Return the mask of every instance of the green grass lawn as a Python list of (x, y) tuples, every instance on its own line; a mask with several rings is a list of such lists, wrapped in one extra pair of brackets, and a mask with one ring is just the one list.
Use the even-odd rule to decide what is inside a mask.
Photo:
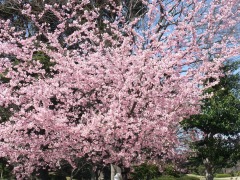
[[(216, 178), (215, 176), (214, 180), (240, 180), (240, 176), (237, 177), (237, 176), (233, 177), (226, 177), (222, 178), (224, 177), (220, 178)], [(194, 177), (200, 178), (198, 179), (200, 180), (205, 180), (205, 177), (203, 176), (191, 174), (187, 174), (187, 176)]]

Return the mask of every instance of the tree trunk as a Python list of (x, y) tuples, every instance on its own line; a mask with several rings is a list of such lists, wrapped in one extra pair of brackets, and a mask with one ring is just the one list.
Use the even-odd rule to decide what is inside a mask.
[(104, 175), (103, 171), (100, 171), (100, 174), (98, 179), (100, 180), (104, 180), (105, 178), (104, 179)]
[(213, 180), (214, 177), (213, 166), (207, 157), (204, 161), (205, 170), (205, 174), (206, 180)]
[(213, 173), (209, 172), (206, 170), (206, 176), (205, 174), (206, 180), (213, 180), (214, 178), (214, 177)]
[(114, 180), (115, 172), (115, 170), (112, 164), (110, 165), (111, 167), (111, 180)]

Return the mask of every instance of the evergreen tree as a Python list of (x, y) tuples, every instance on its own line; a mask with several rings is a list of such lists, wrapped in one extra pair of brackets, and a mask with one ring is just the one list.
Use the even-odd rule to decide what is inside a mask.
[(204, 99), (202, 107), (202, 113), (198, 115), (194, 115), (189, 119), (183, 121), (182, 124), (185, 130), (189, 131), (194, 130), (198, 133), (202, 131), (203, 135), (199, 140), (192, 143), (191, 146), (196, 155), (192, 158), (191, 157), (192, 162), (203, 163), (205, 167), (206, 179), (211, 180), (213, 179), (213, 175), (217, 169), (226, 167), (230, 167), (237, 163), (239, 158), (240, 148), (239, 138), (240, 128), (240, 101), (239, 97), (240, 77), (239, 72), (236, 72), (239, 68), (240, 61), (232, 62), (234, 63), (229, 62), (222, 68), (224, 75), (220, 80), (220, 83), (217, 85), (208, 89), (205, 93), (215, 93), (210, 99)]

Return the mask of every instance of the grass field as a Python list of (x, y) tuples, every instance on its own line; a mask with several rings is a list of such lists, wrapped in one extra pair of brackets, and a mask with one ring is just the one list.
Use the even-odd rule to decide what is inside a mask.
[[(240, 176), (236, 177), (232, 177), (222, 178), (214, 178), (214, 180), (240, 180)], [(201, 176), (192, 174), (188, 174), (188, 176), (196, 177), (200, 179), (201, 180), (206, 180), (204, 176)]]

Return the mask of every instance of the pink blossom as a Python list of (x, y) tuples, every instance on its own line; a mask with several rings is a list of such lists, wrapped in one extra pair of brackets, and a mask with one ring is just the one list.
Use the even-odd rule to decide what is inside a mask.
[[(201, 8), (206, 8), (204, 3), (195, 0), (195, 8), (186, 8), (192, 1), (185, 0), (181, 15), (175, 16), (167, 12), (169, 8), (175, 7), (174, 4), (168, 5), (155, 0), (152, 5), (144, 1), (149, 9), (144, 18), (148, 20), (147, 26), (136, 30), (135, 26), (142, 18), (137, 18), (130, 23), (125, 23), (122, 29), (107, 19), (103, 22), (112, 32), (103, 31), (97, 26), (99, 13), (85, 10), (90, 2), (86, 0), (79, 3), (71, 1), (63, 8), (72, 10), (71, 15), (64, 11), (57, 5), (45, 5), (44, 11), (50, 10), (58, 17), (59, 23), (57, 28), (53, 31), (45, 24), (40, 23), (41, 16), (35, 16), (27, 4), (28, 11), (22, 12), (30, 18), (39, 30), (35, 36), (25, 37), (23, 32), (15, 32), (9, 20), (0, 20), (0, 55), (9, 55), (5, 57), (0, 56), (0, 73), (11, 79), (9, 83), (0, 83), (0, 105), (6, 107), (14, 104), (18, 106), (9, 121), (0, 123), (0, 133), (3, 141), (0, 141), (0, 155), (8, 158), (11, 163), (16, 164), (14, 172), (25, 176), (33, 172), (35, 168), (49, 166), (53, 168), (59, 166), (60, 159), (65, 159), (74, 167), (73, 158), (87, 156), (94, 162), (121, 164), (127, 167), (133, 164), (144, 162), (147, 158), (154, 162), (164, 162), (168, 159), (180, 158), (176, 149), (180, 144), (177, 134), (178, 124), (183, 119), (199, 112), (201, 100), (207, 97), (202, 95), (203, 90), (218, 83), (222, 64), (227, 58), (238, 55), (240, 50), (238, 42), (234, 34), (230, 34), (219, 43), (214, 41), (222, 31), (235, 26), (238, 22), (234, 17), (237, 12), (232, 11), (238, 0), (228, 1), (224, 0), (217, 4), (214, 0), (205, 15), (198, 14)], [(52, 64), (48, 69), (44, 69), (44, 65), (37, 59), (33, 60), (35, 52), (41, 52), (49, 58)], [(161, 15), (169, 26), (159, 29), (155, 27), (164, 27), (164, 21), (156, 25), (159, 6), (166, 9)], [(74, 32), (69, 35), (63, 34), (68, 27), (76, 27)], [(213, 12), (217, 7), (221, 7), (221, 13), (217, 17)], [(9, 59), (10, 55), (16, 57), (19, 61), (18, 65)], [(44, 35), (48, 42), (39, 40), (37, 35)], [(120, 14), (121, 7), (115, 6), (116, 14)], [(86, 19), (83, 23), (78, 16), (79, 13)], [(215, 78), (216, 82), (208, 82), (208, 78)], [(209, 54), (215, 55), (213, 59), (209, 60)], [(216, 24), (224, 22), (220, 29)], [(199, 31), (201, 27), (205, 27), (204, 32)], [(26, 157), (22, 163), (19, 157)]]

